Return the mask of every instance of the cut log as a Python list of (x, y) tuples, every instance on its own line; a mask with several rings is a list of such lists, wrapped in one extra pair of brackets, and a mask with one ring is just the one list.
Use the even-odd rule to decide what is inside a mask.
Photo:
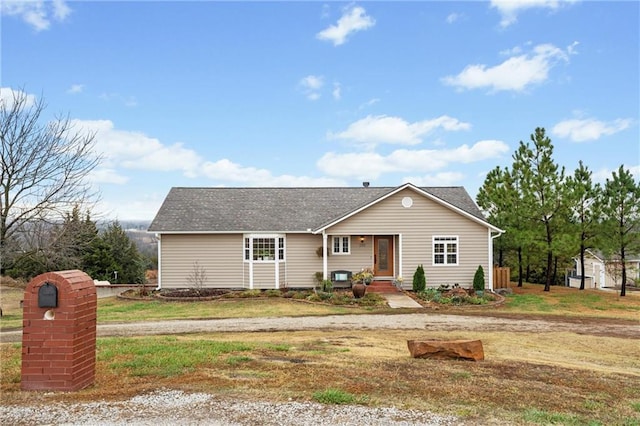
[(463, 359), (477, 361), (484, 360), (484, 354), (481, 340), (408, 340), (407, 344), (412, 357), (417, 358), (448, 359)]

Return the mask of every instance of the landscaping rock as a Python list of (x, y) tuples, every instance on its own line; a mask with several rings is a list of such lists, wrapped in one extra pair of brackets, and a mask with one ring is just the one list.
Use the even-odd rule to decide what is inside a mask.
[(413, 358), (453, 359), (464, 359), (476, 361), (484, 360), (484, 354), (481, 340), (453, 340), (449, 341), (441, 340), (407, 340), (408, 348)]
[(494, 293), (504, 296), (505, 295), (509, 295), (513, 293), (513, 290), (510, 288), (502, 288), (498, 289), (496, 289), (495, 288)]

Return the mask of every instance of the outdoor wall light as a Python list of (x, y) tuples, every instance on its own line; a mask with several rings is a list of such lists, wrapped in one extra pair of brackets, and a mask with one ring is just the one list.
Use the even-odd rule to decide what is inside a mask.
[(362, 235), (358, 238), (360, 238), (360, 242), (362, 245), (365, 241), (365, 236)]

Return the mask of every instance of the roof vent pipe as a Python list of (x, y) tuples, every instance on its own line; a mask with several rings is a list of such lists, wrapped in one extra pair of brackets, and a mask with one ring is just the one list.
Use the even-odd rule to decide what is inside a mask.
[(363, 187), (368, 188), (370, 184), (368, 181), (366, 181), (362, 183)]

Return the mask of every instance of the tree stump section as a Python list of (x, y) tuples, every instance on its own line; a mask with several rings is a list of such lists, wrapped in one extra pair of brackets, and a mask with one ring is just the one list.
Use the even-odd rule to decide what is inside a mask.
[(448, 359), (461, 359), (477, 361), (484, 360), (484, 354), (481, 340), (452, 340), (448, 341), (442, 340), (407, 340), (408, 348), (413, 358)]

